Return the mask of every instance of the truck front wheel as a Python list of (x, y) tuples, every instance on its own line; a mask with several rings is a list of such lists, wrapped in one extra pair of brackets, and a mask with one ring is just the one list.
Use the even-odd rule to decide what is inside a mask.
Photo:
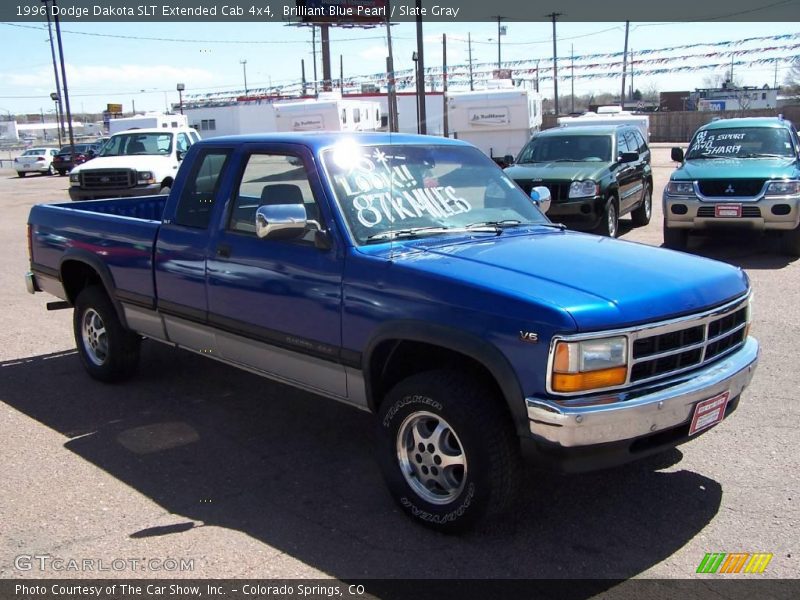
[(500, 515), (509, 507), (515, 495), (520, 461), (518, 444), (511, 419), (488, 385), (452, 370), (436, 370), (413, 375), (397, 384), (387, 395), (379, 410), (378, 435), (380, 465), (391, 494), (400, 507), (414, 520), (426, 526), (446, 532), (464, 531), (483, 517)]
[(98, 286), (91, 286), (82, 290), (76, 298), (73, 319), (73, 326), (78, 354), (84, 367), (92, 378), (106, 382), (116, 382), (130, 377), (135, 371), (139, 361), (140, 340), (139, 336), (123, 327), (111, 302), (103, 289)]
[(596, 234), (613, 238), (616, 238), (618, 234), (618, 223), (619, 219), (618, 214), (617, 199), (613, 196), (608, 198), (605, 208), (603, 211), (601, 220), (595, 231)]

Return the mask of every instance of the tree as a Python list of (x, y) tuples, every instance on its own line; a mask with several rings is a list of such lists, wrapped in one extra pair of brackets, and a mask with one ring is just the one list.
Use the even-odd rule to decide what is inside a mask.
[(636, 89), (633, 93), (633, 100), (638, 102), (642, 100), (643, 96), (642, 92), (638, 89)]
[(792, 63), (785, 77), (784, 84), (786, 88), (783, 92), (794, 97), (800, 97), (800, 58), (795, 58)]
[(703, 77), (703, 87), (711, 89), (717, 89), (721, 88), (723, 83), (727, 83), (729, 87), (741, 87), (741, 78), (736, 74), (731, 78), (731, 69), (725, 69), (727, 70)]

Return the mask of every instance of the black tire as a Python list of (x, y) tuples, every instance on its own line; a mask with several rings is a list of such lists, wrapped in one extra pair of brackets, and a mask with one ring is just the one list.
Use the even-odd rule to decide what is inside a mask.
[(73, 317), (73, 328), (78, 354), (85, 369), (92, 378), (106, 382), (116, 382), (132, 377), (138, 365), (141, 338), (123, 327), (112, 304), (104, 290), (98, 286), (91, 286), (82, 290), (76, 299)]
[(17, 172), (18, 177), (23, 178), (25, 177), (27, 173), (25, 172)]
[[(434, 370), (413, 375), (398, 383), (386, 396), (378, 411), (379, 462), (390, 492), (396, 502), (414, 521), (430, 528), (452, 533), (470, 529), (479, 519), (499, 516), (511, 507), (518, 487), (520, 459), (518, 442), (510, 416), (492, 388), (480, 381), (453, 370)], [(417, 449), (415, 439), (431, 440)], [(434, 437), (437, 425), (441, 425), (443, 433)]]
[(595, 230), (595, 233), (599, 235), (615, 238), (618, 234), (619, 222), (619, 214), (617, 201), (615, 197), (611, 196), (608, 200), (604, 209), (601, 221)]
[(648, 225), (651, 219), (652, 213), (652, 192), (649, 185), (645, 183), (642, 202), (638, 207), (631, 212), (632, 221), (635, 226), (639, 227)]
[(59, 176), (65, 176), (67, 172), (65, 169), (59, 169), (58, 172)]
[(664, 247), (675, 250), (685, 250), (688, 244), (688, 231), (684, 229), (668, 228), (665, 223), (663, 229)]
[(782, 254), (792, 257), (800, 257), (800, 227), (791, 230), (782, 232), (780, 240), (780, 249)]

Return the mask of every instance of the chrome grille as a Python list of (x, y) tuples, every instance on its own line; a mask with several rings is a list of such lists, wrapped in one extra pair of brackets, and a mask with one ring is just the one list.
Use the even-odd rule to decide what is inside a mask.
[(741, 300), (726, 308), (701, 317), (691, 318), (662, 326), (635, 332), (632, 337), (630, 383), (640, 383), (700, 366), (716, 359), (741, 346), (745, 340), (747, 316), (747, 300)]
[(82, 188), (91, 189), (104, 189), (134, 187), (136, 183), (136, 172), (130, 169), (112, 170), (88, 170), (80, 172), (80, 183)]
[[(761, 217), (761, 211), (759, 207), (755, 206), (746, 206), (742, 205), (741, 212), (742, 217), (753, 218), (757, 218)], [(715, 206), (702, 206), (698, 208), (697, 217), (711, 218), (715, 217)]]

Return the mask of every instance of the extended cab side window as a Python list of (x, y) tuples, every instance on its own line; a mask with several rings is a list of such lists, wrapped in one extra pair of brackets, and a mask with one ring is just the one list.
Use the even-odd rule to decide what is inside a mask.
[(214, 149), (207, 151), (196, 158), (193, 169), (187, 179), (177, 207), (176, 215), (173, 222), (178, 225), (207, 229), (222, 176), (231, 151)]
[[(312, 192), (305, 165), (299, 156), (279, 154), (254, 153), (248, 157), (239, 188), (235, 194), (228, 227), (232, 231), (255, 235), (255, 215), (258, 208), (264, 205), (289, 204), (301, 204), (305, 207), (308, 223), (317, 229), (322, 229), (320, 210)], [(306, 236), (292, 241), (313, 243), (313, 228), (309, 228)]]

